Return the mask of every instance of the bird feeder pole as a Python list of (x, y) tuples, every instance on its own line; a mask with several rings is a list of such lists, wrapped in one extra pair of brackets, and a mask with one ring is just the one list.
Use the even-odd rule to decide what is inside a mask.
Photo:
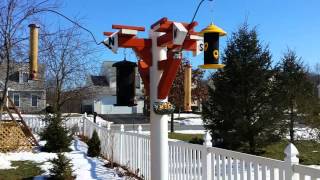
[(132, 48), (138, 58), (138, 69), (146, 90), (146, 94), (150, 96), (150, 110), (151, 132), (150, 146), (151, 168), (151, 176), (152, 180), (165, 180), (169, 179), (169, 158), (168, 135), (168, 129), (169, 111), (163, 111), (163, 107), (167, 108), (171, 107), (168, 101), (168, 95), (182, 59), (182, 51), (191, 51), (195, 56), (201, 53), (204, 49), (203, 37), (200, 36), (199, 33), (194, 31), (194, 27), (197, 26), (197, 22), (187, 23), (177, 22), (171, 21), (166, 18), (162, 18), (151, 26), (148, 38), (137, 38), (138, 31), (145, 31), (144, 27), (120, 25), (112, 25), (113, 29), (117, 29), (117, 32), (103, 32), (108, 37), (102, 42), (116, 54), (119, 47), (126, 48)]

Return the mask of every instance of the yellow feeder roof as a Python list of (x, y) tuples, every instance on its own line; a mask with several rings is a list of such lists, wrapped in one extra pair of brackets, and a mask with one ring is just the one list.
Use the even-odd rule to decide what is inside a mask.
[(200, 32), (200, 35), (204, 35), (206, 33), (219, 33), (219, 36), (225, 36), (227, 34), (224, 30), (217, 26), (212, 23)]

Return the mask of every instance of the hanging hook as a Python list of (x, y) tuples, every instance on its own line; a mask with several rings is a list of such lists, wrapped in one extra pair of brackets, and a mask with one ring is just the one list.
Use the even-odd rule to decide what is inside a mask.
[(128, 60), (126, 59), (127, 53), (126, 54), (126, 49), (125, 47), (123, 51), (124, 55), (124, 61)]

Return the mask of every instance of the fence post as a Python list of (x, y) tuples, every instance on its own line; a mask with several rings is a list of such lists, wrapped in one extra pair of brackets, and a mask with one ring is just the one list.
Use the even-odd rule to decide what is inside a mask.
[(111, 123), (107, 123), (107, 131), (110, 132), (111, 128)]
[[(137, 166), (139, 170), (138, 173), (140, 173), (139, 175), (141, 174), (142, 158), (142, 154), (141, 156), (142, 152), (141, 138), (142, 137), (138, 136), (138, 140), (137, 144), (138, 142), (137, 148), (138, 146), (137, 150), (137, 154), (138, 156), (137, 160), (138, 158)], [(142, 127), (143, 126), (139, 125), (137, 131), (138, 134), (141, 134), (142, 132)]]
[(285, 157), (284, 161), (285, 161), (287, 168), (286, 166), (285, 173), (285, 180), (298, 180), (298, 174), (295, 173), (293, 167), (293, 165), (299, 164), (299, 158), (297, 156), (299, 153), (297, 149), (294, 145), (295, 144), (289, 143), (289, 145), (285, 148), (284, 153), (285, 153)]
[(204, 154), (200, 157), (202, 157), (202, 170), (202, 175), (204, 180), (210, 180), (212, 179), (212, 175), (211, 170), (212, 172), (211, 161), (211, 154), (208, 150), (211, 146), (212, 148), (212, 141), (211, 143), (212, 138), (209, 132), (207, 131), (204, 135), (203, 140), (204, 138), (204, 144), (203, 142), (204, 147), (202, 153)]
[(119, 144), (119, 155), (120, 157), (119, 156), (120, 165), (123, 165), (123, 138), (124, 126), (125, 125), (121, 124), (120, 129)]
[(83, 130), (83, 134), (81, 135), (86, 136), (85, 133), (85, 121), (87, 117), (87, 113), (85, 112), (83, 115), (82, 119), (83, 123), (83, 127), (82, 125)]

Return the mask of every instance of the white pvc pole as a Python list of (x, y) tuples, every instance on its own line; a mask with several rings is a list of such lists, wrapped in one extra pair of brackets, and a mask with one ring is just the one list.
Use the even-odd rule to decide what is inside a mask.
[(153, 106), (154, 102), (166, 102), (167, 98), (162, 100), (157, 98), (158, 90), (158, 86), (162, 73), (163, 72), (158, 70), (158, 61), (167, 59), (167, 47), (157, 47), (157, 37), (163, 34), (157, 32), (153, 32), (151, 29), (150, 36), (152, 40), (152, 65), (150, 68), (150, 109), (151, 131), (151, 180), (168, 180), (168, 170), (169, 172), (168, 163), (169, 154), (168, 149), (168, 115), (160, 115), (156, 114), (153, 110)]

